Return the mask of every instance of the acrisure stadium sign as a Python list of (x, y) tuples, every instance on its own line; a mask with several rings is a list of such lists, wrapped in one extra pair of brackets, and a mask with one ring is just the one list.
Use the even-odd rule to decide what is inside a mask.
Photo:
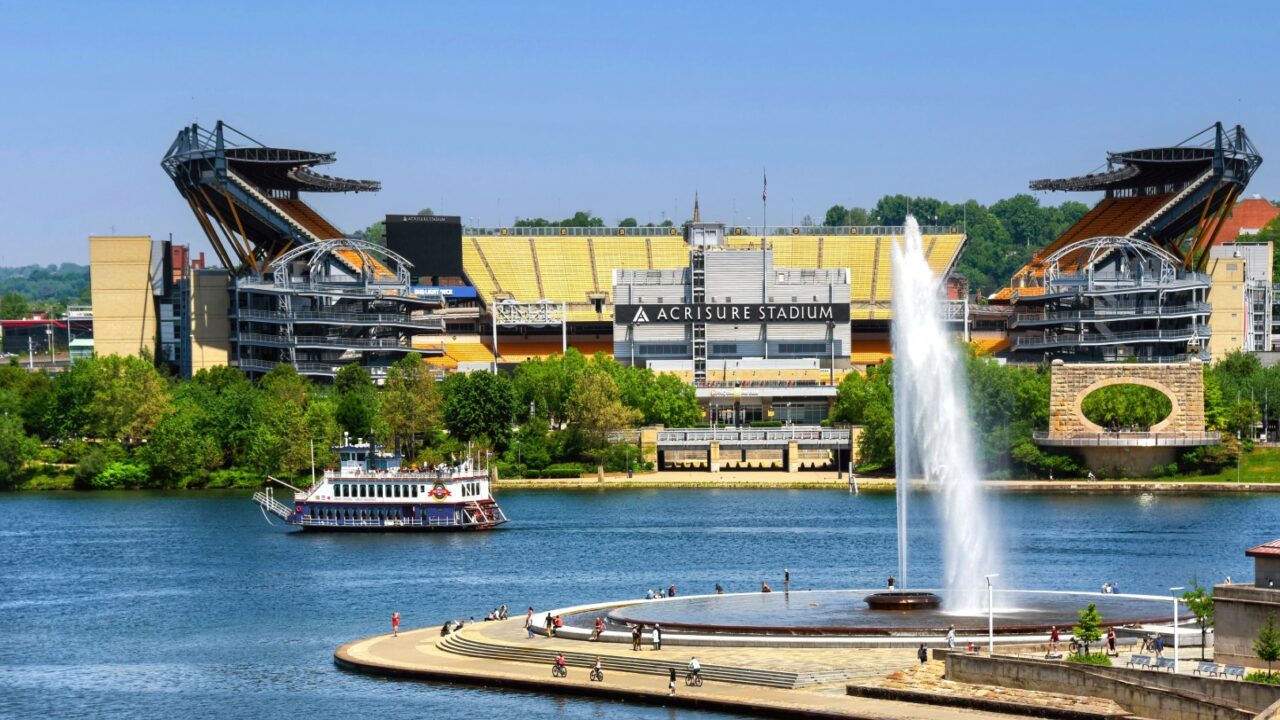
[(826, 322), (847, 323), (850, 319), (850, 307), (846, 304), (799, 303), (781, 304), (684, 304), (623, 304), (615, 306), (614, 322), (621, 325), (666, 323), (671, 324), (684, 324), (697, 322), (714, 323), (805, 323)]

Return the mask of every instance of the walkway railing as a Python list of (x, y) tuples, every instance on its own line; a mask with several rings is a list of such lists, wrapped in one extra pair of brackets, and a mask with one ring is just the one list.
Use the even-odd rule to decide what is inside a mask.
[(1116, 447), (1151, 446), (1182, 447), (1215, 444), (1221, 441), (1221, 433), (1212, 431), (1179, 433), (1175, 432), (1081, 432), (1066, 434), (1037, 431), (1033, 433), (1033, 441), (1038, 444), (1063, 447)]
[(1156, 342), (1170, 342), (1210, 337), (1211, 333), (1208, 325), (1195, 325), (1182, 328), (1132, 331), (1115, 333), (1066, 333), (1045, 337), (1023, 336), (1015, 339), (1014, 347), (1018, 349), (1031, 349), (1070, 345), (1091, 346), (1145, 341)]
[(817, 426), (792, 426), (780, 428), (723, 428), (667, 429), (659, 431), (657, 441), (659, 446), (705, 447), (712, 442), (733, 445), (777, 445), (795, 442), (802, 445), (813, 446), (840, 447), (847, 446), (850, 440), (850, 430), (843, 428), (834, 429)]
[(240, 319), (275, 322), (322, 323), (362, 325), (406, 325), (428, 329), (444, 329), (444, 318), (425, 315), (416, 317), (409, 315), (394, 313), (357, 313), (298, 311), (277, 311), (243, 308), (234, 311)]
[(1194, 303), (1177, 306), (1114, 307), (1048, 312), (1015, 313), (1010, 320), (1013, 324), (1043, 321), (1099, 320), (1125, 319), (1132, 317), (1139, 318), (1196, 314), (1208, 314), (1212, 308), (1206, 303)]
[[(591, 237), (595, 238), (623, 236), (647, 237), (682, 236), (682, 227), (463, 227), (464, 236), (557, 237)], [(853, 236), (860, 235), (879, 236), (904, 234), (904, 227), (899, 225), (853, 226), (769, 226), (725, 225), (725, 236), (737, 235), (778, 237), (795, 235), (804, 236)], [(961, 226), (932, 225), (920, 227), (923, 235), (958, 234), (964, 232)]]

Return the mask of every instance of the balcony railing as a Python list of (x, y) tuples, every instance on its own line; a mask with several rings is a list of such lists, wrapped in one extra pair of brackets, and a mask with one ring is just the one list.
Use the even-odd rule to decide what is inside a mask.
[(1011, 319), (1011, 325), (1030, 323), (1069, 321), (1098, 321), (1121, 320), (1132, 318), (1140, 318), (1169, 317), (1202, 314), (1208, 315), (1212, 309), (1208, 303), (1193, 303), (1176, 306), (1146, 306), (1142, 307), (1128, 306), (1097, 308), (1082, 310), (1050, 311), (1035, 313), (1015, 313)]
[(659, 431), (657, 441), (659, 446), (678, 447), (704, 447), (713, 442), (731, 445), (756, 445), (761, 446), (782, 445), (793, 441), (805, 446), (846, 447), (850, 440), (850, 430), (824, 428), (812, 426), (793, 426), (782, 428), (752, 428), (670, 429)]
[(444, 318), (436, 316), (414, 316), (395, 313), (360, 313), (297, 311), (289, 312), (246, 308), (235, 310), (236, 315), (241, 319), (283, 323), (310, 323), (373, 326), (386, 325), (399, 325), (431, 330), (443, 330), (445, 325)]
[[(475, 237), (494, 236), (529, 237), (640, 237), (683, 236), (682, 227), (464, 227), (463, 236)], [(725, 235), (730, 237), (735, 235), (781, 237), (788, 236), (821, 236), (825, 237), (865, 235), (869, 236), (904, 235), (904, 227), (899, 225), (879, 226), (769, 226), (725, 225)], [(923, 235), (960, 234), (964, 229), (960, 226), (940, 225), (920, 226)]]
[(266, 345), (277, 347), (310, 347), (376, 349), (411, 349), (409, 340), (400, 338), (361, 338), (314, 336), (289, 336), (254, 333), (240, 333), (236, 339), (243, 344)]
[(1207, 325), (1196, 325), (1188, 327), (1168, 329), (1145, 330), (1111, 333), (1062, 333), (1045, 337), (1023, 336), (1015, 339), (1014, 347), (1019, 350), (1025, 350), (1073, 345), (1090, 346), (1144, 342), (1175, 342), (1209, 337), (1212, 333)]

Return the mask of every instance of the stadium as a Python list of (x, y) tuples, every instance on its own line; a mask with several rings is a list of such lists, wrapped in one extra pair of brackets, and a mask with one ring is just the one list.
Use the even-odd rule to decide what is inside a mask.
[[(904, 234), (901, 226), (752, 227), (705, 221), (695, 199), (692, 221), (680, 227), (469, 227), (456, 216), (387, 215), (385, 245), (342, 232), (305, 201), (309, 193), (376, 192), (378, 181), (335, 178), (314, 169), (336, 161), (335, 154), (268, 146), (220, 122), (211, 130), (194, 125), (181, 129), (161, 162), (225, 269), (202, 268), (176, 247), (146, 238), (90, 238), (95, 277), (94, 300), (99, 349), (139, 352), (139, 337), (158, 336), (154, 350), (183, 374), (225, 363), (256, 376), (283, 362), (316, 379), (332, 379), (345, 364), (360, 364), (379, 382), (392, 362), (414, 351), (439, 372), (491, 371), (574, 349), (676, 376), (693, 385), (707, 418), (736, 425), (765, 420), (811, 425), (826, 418), (843, 376), (891, 357), (892, 249)], [(1009, 286), (987, 298), (967, 297), (965, 281), (954, 273), (966, 239), (963, 226), (923, 227), (928, 264), (945, 282), (947, 327), (1008, 363), (1170, 361), (1216, 357), (1230, 348), (1270, 349), (1272, 315), (1271, 246), (1216, 240), (1261, 159), (1242, 127), (1215, 125), (1177, 145), (1108, 153), (1104, 170), (1084, 175), (1030, 183), (1033, 190), (1104, 193), (1096, 205), (1013, 275)]]

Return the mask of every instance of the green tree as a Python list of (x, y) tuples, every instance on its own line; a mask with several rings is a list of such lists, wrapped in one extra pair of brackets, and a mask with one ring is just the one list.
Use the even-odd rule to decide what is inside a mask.
[(1078, 611), (1079, 622), (1072, 628), (1073, 637), (1083, 645), (1083, 655), (1088, 656), (1090, 645), (1099, 641), (1102, 636), (1101, 624), (1102, 618), (1096, 607), (1096, 603), (1090, 602), (1086, 609)]
[(435, 215), (434, 211), (430, 208), (425, 208), (418, 211), (417, 214), (419, 216), (426, 217), (430, 217)]
[(831, 421), (863, 426), (863, 430), (859, 440), (859, 457), (864, 469), (887, 469), (893, 467), (895, 434), (894, 425), (893, 395), (891, 383), (893, 370), (892, 359), (877, 366), (869, 367), (865, 377), (855, 372), (847, 375), (837, 390), (836, 404), (831, 415)]
[(0, 319), (21, 319), (25, 317), (31, 312), (26, 298), (21, 294), (15, 291), (7, 291), (0, 299)]
[(149, 358), (110, 356), (100, 359), (91, 366), (94, 371), (92, 393), (88, 403), (89, 426), (96, 437), (113, 440), (129, 446), (145, 442), (168, 408), (169, 395), (166, 383)]
[(1256, 656), (1261, 660), (1267, 663), (1267, 674), (1270, 678), (1272, 674), (1272, 665), (1275, 661), (1280, 660), (1280, 634), (1275, 625), (1275, 612), (1269, 612), (1265, 623), (1260, 628), (1253, 645)]
[(429, 435), (439, 423), (441, 398), (436, 380), (418, 354), (413, 353), (391, 365), (385, 382), (380, 406), (383, 422), (395, 447), (410, 461), (416, 460), (420, 438)]
[(310, 382), (289, 364), (278, 364), (257, 382), (261, 401), (258, 415), (259, 421), (253, 429), (247, 454), (251, 465), (263, 473), (278, 473), (294, 478), (310, 466), (311, 440), (306, 420), (306, 410), (310, 395)]
[(618, 221), (618, 227), (628, 227), (633, 228), (638, 226), (637, 220), (633, 217), (625, 217)]
[(38, 447), (38, 442), (25, 433), (22, 421), (18, 415), (6, 412), (0, 415), (0, 488), (11, 487), (16, 483), (18, 473), (29, 459), (33, 457)]
[(385, 246), (386, 244), (386, 232), (385, 221), (380, 220), (372, 224), (360, 233), (361, 237), (368, 242)]
[(608, 445), (608, 433), (635, 425), (641, 418), (641, 413), (624, 405), (619, 399), (619, 388), (612, 376), (602, 368), (593, 363), (570, 392), (567, 402), (566, 416), (570, 426), (583, 437), (585, 445), (589, 451), (599, 451)]
[(1084, 398), (1081, 406), (1083, 414), (1092, 422), (1105, 428), (1115, 427), (1126, 428), (1135, 425), (1143, 429), (1148, 429), (1168, 416), (1172, 409), (1172, 402), (1166, 394), (1152, 387), (1135, 384), (1122, 384), (1100, 388)]
[(1045, 246), (1054, 238), (1049, 235), (1052, 231), (1052, 213), (1041, 209), (1039, 199), (1027, 194), (1020, 194), (998, 201), (990, 207), (990, 212), (998, 219), (1007, 231), (1012, 242), (1023, 245), (1028, 248)]
[(456, 373), (448, 377), (444, 383), (442, 409), (443, 421), (452, 436), (463, 442), (486, 438), (500, 448), (505, 449), (511, 430), (516, 408), (515, 396), (511, 382), (506, 375), (483, 372)]
[(379, 396), (376, 388), (368, 372), (361, 366), (353, 363), (342, 367), (336, 375), (333, 388), (336, 399), (336, 418), (340, 427), (354, 438), (372, 438), (373, 423), (378, 413)]
[(192, 389), (194, 384), (188, 383), (176, 389), (174, 400), (151, 434), (142, 454), (157, 480), (163, 485), (172, 485), (197, 477), (219, 468), (222, 462), (222, 452), (214, 435), (210, 433), (211, 423), (206, 407), (201, 403), (203, 393)]
[(1201, 660), (1205, 659), (1205, 650), (1207, 634), (1207, 629), (1214, 625), (1214, 599), (1211, 590), (1207, 590), (1197, 582), (1193, 580), (1190, 588), (1183, 593), (1182, 598), (1195, 617), (1201, 632)]

